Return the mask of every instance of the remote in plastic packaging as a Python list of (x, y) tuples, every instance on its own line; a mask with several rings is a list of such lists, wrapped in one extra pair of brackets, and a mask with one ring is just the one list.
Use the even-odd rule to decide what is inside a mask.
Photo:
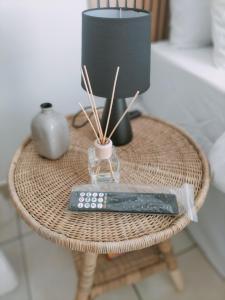
[(70, 196), (69, 210), (73, 211), (82, 212), (109, 212), (132, 213), (140, 213), (159, 214), (163, 214), (176, 215), (179, 213), (178, 208), (176, 196), (174, 194), (156, 193), (136, 193), (114, 192), (103, 192), (77, 191), (73, 191)]

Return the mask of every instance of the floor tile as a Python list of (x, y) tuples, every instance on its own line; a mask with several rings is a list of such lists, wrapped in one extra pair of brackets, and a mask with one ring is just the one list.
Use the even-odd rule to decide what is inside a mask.
[[(8, 293), (3, 296), (0, 296), (0, 300), (30, 300), (28, 294), (28, 289), (25, 272), (25, 268), (23, 262), (23, 258), (21, 245), (19, 240), (17, 240), (17, 241), (6, 244), (2, 246), (1, 246), (0, 250), (3, 251), (7, 259), (8, 259), (12, 266), (15, 271), (18, 278), (18, 285), (16, 289)], [(5, 275), (1, 274), (0, 273), (0, 277)]]
[(72, 255), (66, 250), (61, 248), (49, 241), (45, 240), (34, 233), (23, 238), (25, 248), (28, 274), (32, 296), (32, 300), (51, 300), (74, 299), (76, 283), (76, 277), (74, 269)]
[[(25, 246), (25, 250), (26, 256), (28, 273), (32, 296), (32, 300), (49, 300), (74, 299), (77, 277), (74, 270), (72, 258), (70, 252), (67, 251), (50, 242), (43, 239), (35, 234), (32, 234), (23, 238)], [(118, 289), (110, 293), (107, 293), (97, 298), (97, 300), (106, 300), (121, 299), (138, 300), (132, 287), (123, 287), (125, 288)]]
[(21, 230), (21, 233), (22, 235), (33, 232), (32, 228), (25, 223), (21, 217), (19, 217), (20, 226)]
[(184, 229), (183, 231), (179, 233), (172, 238), (172, 243), (175, 255), (176, 254), (178, 254), (186, 250), (189, 250), (190, 248), (195, 246), (195, 243), (190, 236)]
[(96, 300), (131, 300), (138, 300), (137, 296), (136, 295), (132, 286), (127, 286), (120, 288), (104, 294), (96, 298)]
[(218, 276), (198, 249), (196, 248), (180, 256), (178, 260), (180, 268), (183, 273), (185, 285), (185, 290), (181, 293), (176, 292), (170, 280), (169, 276), (166, 272), (154, 275), (151, 277), (136, 285), (140, 293), (143, 300), (164, 300), (188, 300), (192, 299), (199, 300), (224, 300), (225, 290), (225, 284), (223, 280)]
[(19, 235), (17, 223), (17, 215), (16, 210), (13, 206), (12, 202), (11, 202), (7, 187), (7, 185), (0, 187), (0, 243), (2, 243), (8, 240), (10, 240), (16, 237)]

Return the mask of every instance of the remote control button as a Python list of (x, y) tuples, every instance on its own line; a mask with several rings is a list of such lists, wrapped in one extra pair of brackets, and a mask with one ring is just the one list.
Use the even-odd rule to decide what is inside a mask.
[(79, 202), (84, 202), (84, 198), (82, 197), (80, 197), (79, 200)]
[(97, 198), (92, 198), (91, 200), (92, 202), (96, 202), (97, 200)]
[(81, 197), (84, 197), (85, 195), (84, 191), (83, 193), (82, 191), (80, 194)]
[(90, 203), (85, 203), (84, 206), (86, 208), (90, 208)]
[(78, 203), (78, 208), (82, 208), (83, 207), (83, 203)]
[(101, 203), (103, 202), (103, 198), (98, 198), (98, 202)]
[(96, 208), (96, 203), (91, 203), (91, 208)]
[(91, 200), (91, 198), (87, 198), (86, 197), (85, 202), (90, 202)]
[(99, 193), (99, 197), (103, 197), (104, 195), (104, 193)]
[(103, 204), (102, 203), (98, 203), (97, 206), (100, 210), (103, 206)]
[(97, 197), (98, 194), (97, 193), (93, 193), (93, 197)]
[(90, 197), (91, 195), (91, 193), (89, 191), (86, 195), (88, 196), (86, 197)]

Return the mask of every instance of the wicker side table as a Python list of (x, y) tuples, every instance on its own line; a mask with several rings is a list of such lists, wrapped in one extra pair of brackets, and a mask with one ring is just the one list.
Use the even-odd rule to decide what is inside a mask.
[[(73, 185), (83, 184), (89, 181), (87, 166), (87, 149), (94, 138), (88, 125), (78, 130), (71, 127), (71, 145), (69, 151), (60, 159), (56, 161), (49, 161), (38, 156), (30, 138), (25, 141), (16, 153), (12, 161), (9, 174), (9, 187), (14, 204), (24, 220), (40, 235), (62, 246), (72, 250), (79, 275), (79, 281), (76, 298), (78, 300), (92, 299), (101, 293), (124, 284), (131, 284), (155, 272), (167, 267), (177, 288), (182, 289), (182, 281), (171, 246), (169, 239), (188, 225), (189, 221), (185, 215), (177, 217), (167, 216), (135, 214), (93, 213), (72, 213), (67, 210), (69, 194)], [(178, 187), (186, 182), (194, 185), (195, 191), (195, 205), (198, 211), (203, 204), (209, 185), (209, 172), (207, 160), (192, 139), (179, 129), (172, 125), (157, 119), (146, 117), (142, 117), (132, 121), (134, 140), (128, 145), (118, 148), (118, 152), (121, 162), (121, 182), (125, 183), (146, 184), (160, 184)], [(109, 262), (103, 254), (111, 253), (127, 253)]]

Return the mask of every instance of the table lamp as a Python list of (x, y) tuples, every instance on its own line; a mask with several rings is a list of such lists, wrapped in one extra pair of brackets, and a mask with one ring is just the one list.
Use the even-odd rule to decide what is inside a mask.
[[(123, 8), (99, 8), (82, 11), (82, 66), (86, 65), (92, 85), (93, 95), (106, 98), (106, 101), (101, 121), (103, 129), (105, 129), (110, 106), (110, 101), (114, 79), (117, 67), (119, 66), (120, 70), (112, 108), (110, 121), (107, 133), (109, 134), (124, 112), (127, 108), (125, 98), (133, 97), (138, 90), (142, 93), (146, 91), (150, 85), (150, 13), (144, 10)], [(132, 132), (128, 113), (115, 131), (112, 137), (113, 144), (117, 146), (129, 143), (132, 139)], [(86, 88), (82, 79), (82, 88)]]

